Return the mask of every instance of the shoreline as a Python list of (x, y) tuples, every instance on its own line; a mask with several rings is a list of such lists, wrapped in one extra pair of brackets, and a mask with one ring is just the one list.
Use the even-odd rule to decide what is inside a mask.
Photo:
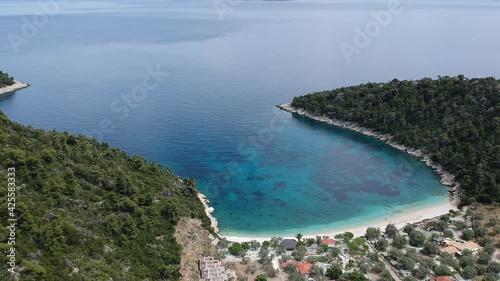
[[(314, 234), (308, 233), (302, 233), (304, 234), (303, 238), (315, 238), (316, 235), (321, 236), (328, 236), (332, 238), (337, 234), (347, 232), (352, 232), (355, 237), (364, 236), (367, 228), (370, 227), (379, 227), (383, 232), (387, 224), (394, 223), (398, 229), (403, 227), (408, 223), (412, 224), (435, 218), (445, 214), (448, 214), (450, 209), (456, 210), (456, 206), (449, 201), (447, 201), (439, 205), (422, 208), (416, 207), (400, 210), (401, 214), (394, 215), (384, 219), (380, 219), (372, 221), (343, 226), (335, 229), (320, 231)], [(252, 235), (246, 235), (234, 235), (224, 236), (228, 241), (237, 242), (248, 242), (252, 240), (256, 240), (262, 243), (264, 240), (268, 240), (272, 237), (252, 237)], [(293, 239), (296, 237), (286, 236), (285, 239), (288, 238)], [(298, 234), (301, 231), (297, 231)]]
[[(333, 125), (341, 128), (350, 130), (377, 139), (394, 148), (410, 155), (425, 163), (429, 167), (440, 177), (440, 183), (445, 186), (449, 187), (449, 199), (437, 205), (425, 207), (417, 206), (402, 209), (390, 214), (385, 218), (347, 225), (328, 230), (308, 231), (297, 230), (296, 233), (305, 232), (304, 238), (313, 238), (317, 235), (334, 237), (337, 234), (348, 231), (353, 233), (355, 237), (364, 236), (365, 232), (368, 227), (378, 227), (383, 231), (389, 223), (395, 224), (398, 229), (403, 227), (408, 223), (416, 223), (436, 218), (449, 213), (449, 210), (457, 210), (457, 205), (459, 201), (460, 184), (455, 180), (455, 176), (447, 171), (439, 164), (431, 160), (431, 156), (422, 152), (421, 150), (402, 145), (392, 140), (392, 136), (363, 127), (353, 122), (342, 121), (329, 118), (325, 116), (319, 116), (304, 110), (295, 108), (288, 104), (278, 105), (276, 106), (282, 110), (301, 115), (317, 121)], [(208, 205), (209, 201), (204, 194), (198, 192), (198, 197), (204, 206), (206, 213), (210, 220), (216, 234), (220, 237), (225, 237), (228, 241), (237, 242), (248, 242), (252, 240), (256, 240), (262, 242), (271, 238), (264, 234), (263, 236), (255, 235), (256, 236), (241, 234), (221, 235), (219, 231), (217, 219), (212, 215), (214, 208)], [(286, 236), (282, 238), (295, 238)]]
[(7, 86), (3, 87), (0, 88), (0, 96), (15, 92), (16, 91), (29, 87), (30, 85), (29, 83), (25, 83), (14, 80), (15, 83), (12, 85)]
[(221, 237), (218, 226), (218, 222), (217, 219), (211, 214), (214, 212), (214, 208), (209, 206), (208, 203), (210, 202), (206, 196), (203, 193), (199, 192), (198, 192), (197, 196), (203, 205), (207, 216), (210, 220), (211, 224), (212, 227), (217, 236)]
[(386, 133), (382, 133), (374, 130), (359, 126), (359, 125), (353, 122), (343, 121), (313, 114), (305, 110), (295, 108), (291, 106), (291, 104), (276, 105), (282, 110), (301, 115), (323, 123), (325, 123), (349, 130), (354, 131), (363, 135), (375, 138), (396, 149), (404, 152), (414, 157), (423, 162), (435, 172), (440, 178), (440, 183), (445, 186), (449, 187), (450, 199), (452, 204), (457, 205), (459, 201), (460, 185), (455, 179), (454, 175), (447, 171), (439, 164), (431, 160), (431, 156), (422, 152), (421, 150), (406, 146), (398, 143), (392, 140), (392, 136)]

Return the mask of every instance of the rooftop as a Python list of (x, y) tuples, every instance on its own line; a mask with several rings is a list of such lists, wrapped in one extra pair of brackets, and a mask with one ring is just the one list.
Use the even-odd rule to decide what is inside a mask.
[(322, 239), (321, 242), (321, 244), (328, 245), (335, 245), (336, 243), (337, 242), (333, 239)]
[(443, 252), (453, 255), (457, 253), (458, 252), (460, 251), (456, 248), (452, 246), (447, 246), (442, 248), (441, 247), (440, 251)]
[(292, 261), (290, 262), (282, 262), (281, 264), (282, 268), (286, 268), (289, 264), (295, 265), (298, 269), (298, 271), (302, 274), (309, 274), (313, 264), (307, 261), (302, 262)]
[(227, 281), (229, 280), (228, 276), (225, 272), (225, 268), (220, 261), (216, 260), (212, 257), (203, 257), (199, 262), (201, 277), (200, 281)]
[(294, 239), (283, 239), (281, 243), (281, 245), (282, 245), (287, 249), (295, 249), (297, 245), (297, 241)]

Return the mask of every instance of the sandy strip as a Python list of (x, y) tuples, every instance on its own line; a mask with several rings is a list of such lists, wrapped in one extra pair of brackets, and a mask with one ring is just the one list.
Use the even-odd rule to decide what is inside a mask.
[(0, 88), (0, 95), (6, 94), (19, 90), (26, 88), (30, 86), (28, 83), (18, 82), (20, 81), (15, 81), (15, 83), (13, 85), (7, 86)]
[[(383, 232), (388, 223), (394, 223), (399, 229), (409, 223), (415, 223), (441, 216), (441, 215), (448, 214), (450, 209), (456, 210), (456, 206), (449, 202), (444, 202), (444, 203), (436, 206), (424, 207), (417, 207), (399, 210), (398, 214), (376, 221), (363, 222), (363, 225), (355, 225), (343, 227), (342, 228), (329, 230), (325, 232), (314, 234), (308, 233), (304, 233), (304, 238), (315, 237), (316, 235), (333, 237), (337, 234), (348, 231), (353, 233), (355, 237), (364, 235), (367, 227), (379, 227)], [(226, 236), (229, 241), (238, 242), (248, 242), (252, 240), (256, 240), (260, 242), (271, 239), (268, 237), (260, 237)], [(295, 238), (293, 237), (283, 237), (286, 238)]]

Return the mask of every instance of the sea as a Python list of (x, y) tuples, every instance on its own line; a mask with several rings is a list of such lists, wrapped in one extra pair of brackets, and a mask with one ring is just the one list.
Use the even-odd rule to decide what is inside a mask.
[(334, 1), (149, 0), (101, 1), (57, 0), (24, 1), (4, 0), (0, 2), (0, 69), (32, 86), (16, 93), (0, 97), (0, 109), (12, 120), (31, 127), (87, 135), (136, 155), (172, 168), (173, 172), (182, 177), (195, 177), (198, 187), (209, 199), (222, 234), (258, 237), (313, 233), (388, 218), (405, 210), (438, 205), (449, 200), (447, 188), (441, 185), (438, 176), (421, 162), (374, 139), (279, 110), (275, 105), (291, 102), (294, 96), (362, 83), (444, 76), (500, 77), (500, 2), (483, 0), (387, 1), (374, 0)]

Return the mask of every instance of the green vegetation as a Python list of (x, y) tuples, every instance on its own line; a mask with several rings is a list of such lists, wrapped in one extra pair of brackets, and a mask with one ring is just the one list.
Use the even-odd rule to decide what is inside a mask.
[(425, 240), (426, 238), (423, 232), (417, 230), (413, 230), (413, 231), (409, 233), (409, 238), (410, 236), (409, 243), (410, 245), (416, 247), (420, 247), (424, 246)]
[(345, 278), (342, 278), (342, 280), (359, 281), (368, 281), (368, 279), (362, 274), (358, 272), (351, 272), (353, 273), (348, 273)]
[(311, 113), (345, 121), (355, 122), (362, 126), (392, 135), (394, 140), (404, 145), (420, 149), (431, 155), (433, 160), (455, 175), (464, 192), (461, 196), (461, 205), (467, 205), (476, 200), (483, 203), (500, 203), (500, 81), (493, 78), (467, 79), (461, 75), (457, 77), (440, 77), (434, 80), (427, 78), (416, 81), (399, 81), (395, 79), (387, 83), (369, 83), (295, 97), (292, 103), (293, 107), (307, 110)]
[(248, 251), (251, 247), (251, 244), (246, 242), (244, 243), (240, 243), (236, 242), (230, 245), (228, 249), (229, 253), (234, 256), (239, 256), (244, 257)]
[(388, 224), (385, 229), (385, 233), (389, 238), (393, 238), (398, 234), (398, 230), (396, 226), (393, 224)]
[(301, 242), (301, 240), (303, 236), (301, 233), (298, 233), (294, 236), (296, 237), (298, 242)]
[(326, 276), (333, 280), (337, 279), (341, 276), (343, 272), (342, 273), (342, 269), (338, 264), (334, 264), (336, 265), (332, 265), (330, 268), (329, 267), (326, 273)]
[[(86, 137), (48, 131), (38, 130), (11, 122), (0, 111), (0, 181), (7, 186), (7, 168), (14, 168), (17, 191), (15, 213), (17, 218), (16, 241), (16, 271), (20, 273), (21, 280), (178, 280), (181, 248), (174, 238), (174, 228), (181, 217), (200, 218), (205, 228), (210, 229), (210, 222), (198, 197), (194, 179), (180, 180), (168, 169), (137, 156), (130, 157), (120, 150)], [(7, 256), (3, 253), (0, 257), (0, 280), (10, 280), (12, 274), (7, 271)], [(3, 226), (0, 230), (0, 247), (4, 251), (12, 246), (7, 244), (8, 229)], [(0, 196), (2, 210), (7, 210), (7, 196)], [(1, 211), (0, 218), (3, 222), (7, 222), (7, 212)], [(77, 267), (79, 272), (71, 273)]]
[(8, 73), (3, 73), (5, 72), (0, 71), (0, 88), (6, 86), (8, 86), (14, 84), (14, 81), (13, 77), (9, 76)]
[(245, 253), (246, 253), (241, 243), (236, 242), (232, 244), (231, 245), (228, 249), (230, 254), (234, 256), (239, 256)]
[(301, 245), (297, 246), (296, 250), (292, 252), (292, 256), (298, 261), (302, 261), (304, 258), (307, 252), (307, 248), (305, 246)]
[(371, 227), (367, 227), (365, 235), (366, 239), (371, 240), (375, 240), (380, 238), (381, 232), (380, 228)]
[(267, 281), (267, 276), (262, 274), (258, 275), (255, 279), (255, 281)]

